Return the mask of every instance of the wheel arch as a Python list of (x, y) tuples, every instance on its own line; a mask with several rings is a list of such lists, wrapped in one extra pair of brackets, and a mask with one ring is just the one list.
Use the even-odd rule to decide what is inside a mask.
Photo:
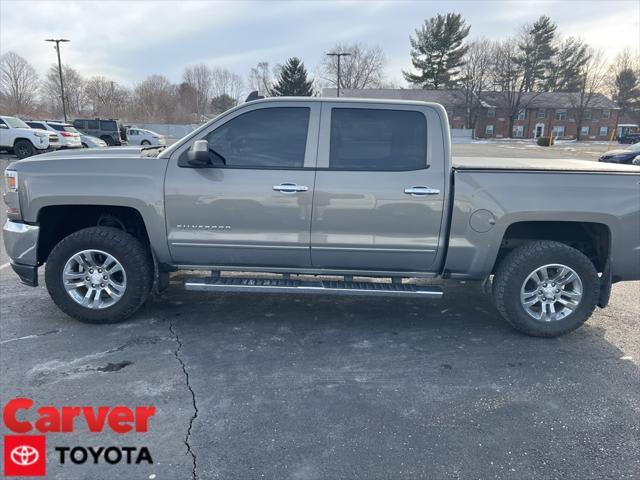
[(611, 227), (605, 223), (588, 221), (548, 220), (528, 220), (510, 223), (503, 233), (498, 250), (494, 258), (490, 273), (494, 273), (498, 265), (509, 252), (518, 246), (531, 241), (542, 240), (556, 241), (573, 247), (585, 254), (595, 266), (596, 270), (600, 273), (605, 271), (609, 262), (611, 251)]

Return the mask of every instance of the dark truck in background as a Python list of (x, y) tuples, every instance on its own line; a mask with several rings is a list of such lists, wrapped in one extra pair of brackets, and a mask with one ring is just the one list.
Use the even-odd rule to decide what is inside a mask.
[(127, 136), (126, 135), (126, 129), (117, 119), (102, 119), (96, 118), (94, 119), (77, 119), (73, 121), (73, 126), (78, 130), (86, 134), (102, 139), (109, 146), (117, 146), (126, 145)]
[(105, 323), (121, 321), (132, 315), (145, 301), (150, 291), (165, 289), (171, 270), (211, 271), (211, 276), (195, 275), (185, 281), (185, 289), (216, 292), (365, 295), (424, 298), (441, 298), (443, 289), (420, 279), (485, 280), (499, 312), (510, 324), (526, 334), (553, 337), (582, 326), (597, 306), (606, 307), (613, 282), (640, 279), (640, 167), (577, 160), (452, 158), (447, 114), (441, 104), (357, 99), (281, 98), (251, 101), (222, 114), (169, 147), (156, 146), (44, 154), (10, 164), (5, 171), (8, 213), (3, 236), (12, 267), (26, 285), (38, 285), (38, 267), (46, 263), (45, 280), (50, 295), (61, 310), (84, 322)]

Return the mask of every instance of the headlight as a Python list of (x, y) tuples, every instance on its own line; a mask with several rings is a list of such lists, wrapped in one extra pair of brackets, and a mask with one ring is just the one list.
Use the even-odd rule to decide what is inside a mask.
[(5, 170), (5, 183), (7, 192), (17, 192), (18, 188), (18, 175), (16, 171), (10, 170)]
[(48, 134), (40, 132), (34, 132), (34, 135), (37, 137), (41, 137), (39, 138), (46, 137)]

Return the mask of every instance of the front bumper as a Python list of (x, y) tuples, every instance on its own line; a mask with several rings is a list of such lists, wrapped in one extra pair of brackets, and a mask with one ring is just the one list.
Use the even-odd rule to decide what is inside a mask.
[(10, 259), (12, 268), (20, 278), (23, 283), (32, 286), (37, 286), (37, 270), (38, 266), (37, 257), (37, 248), (39, 232), (39, 227), (9, 220), (7, 220), (3, 228), (3, 234), (5, 249)]

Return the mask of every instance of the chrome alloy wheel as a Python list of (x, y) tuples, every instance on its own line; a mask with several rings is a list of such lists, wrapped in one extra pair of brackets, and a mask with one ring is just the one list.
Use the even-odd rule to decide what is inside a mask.
[(581, 279), (575, 271), (567, 266), (559, 264), (549, 264), (541, 267), (532, 272), (524, 281), (521, 288), (520, 298), (521, 304), (527, 314), (536, 320), (546, 322), (557, 321), (566, 317), (574, 311), (580, 303), (583, 293), (583, 287)]
[(83, 250), (73, 255), (65, 264), (62, 275), (63, 284), (68, 294), (75, 302), (84, 307), (97, 310), (107, 308), (118, 302), (125, 292), (127, 285), (126, 273), (120, 262), (110, 254), (99, 250)]

